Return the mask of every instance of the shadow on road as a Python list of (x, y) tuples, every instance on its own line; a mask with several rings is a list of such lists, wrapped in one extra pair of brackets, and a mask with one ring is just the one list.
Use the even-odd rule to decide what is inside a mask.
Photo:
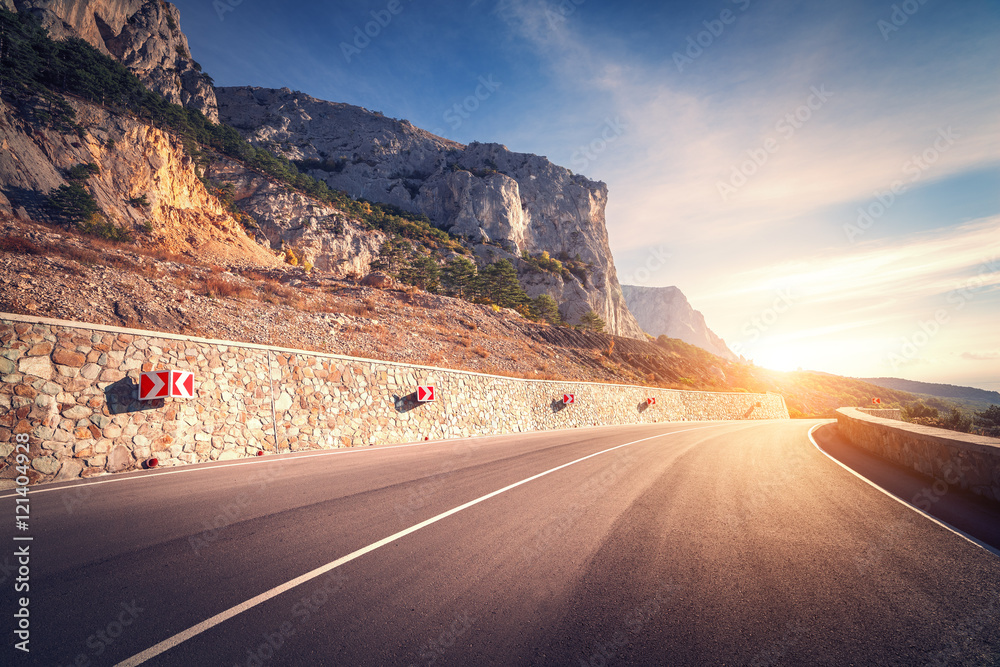
[(942, 521), (995, 548), (1000, 550), (1000, 504), (952, 486), (880, 458), (856, 446), (841, 435), (836, 423), (821, 426), (813, 432), (813, 437), (823, 451), (857, 473), (908, 504), (916, 506)]

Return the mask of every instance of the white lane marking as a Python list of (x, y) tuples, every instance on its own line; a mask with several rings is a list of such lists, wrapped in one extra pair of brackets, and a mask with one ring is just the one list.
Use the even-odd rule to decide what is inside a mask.
[[(463, 438), (451, 438), (394, 445), (379, 445), (356, 448), (340, 448), (332, 450), (326, 450), (311, 454), (292, 452), (287, 452), (280, 454), (271, 454), (264, 458), (248, 457), (248, 460), (234, 463), (211, 465), (216, 462), (205, 462), (183, 466), (176, 469), (153, 473), (138, 473), (106, 479), (100, 479), (61, 486), (37, 488), (30, 488), (30, 495), (97, 485), (149, 479), (160, 476), (199, 472), (239, 466), (272, 464), (323, 456), (355, 454), (446, 443), (457, 443), (492, 438), (502, 438), (520, 435), (527, 436), (541, 436), (568, 431), (581, 432), (576, 427), (546, 431), (533, 431), (521, 433), (481, 435)], [(585, 427), (589, 429), (599, 428), (620, 427), (619, 425), (604, 425), (597, 427)], [(5, 495), (0, 495), (0, 499), (16, 497), (16, 492)], [(635, 424), (625, 426), (653, 426), (658, 424)], [(662, 422), (662, 425), (678, 424), (683, 422)]]
[(602, 454), (645, 441), (685, 432), (717, 427), (723, 424), (714, 425), (668, 432), (626, 443), (600, 451), (550, 469), (509, 485), (456, 507), (355, 551), (260, 594), (164, 640), (144, 651), (115, 665), (115, 667), (134, 667), (186, 641), (239, 614), (265, 602), (297, 586), (324, 574), (359, 557), (430, 525), (491, 498), (552, 473)]
[(881, 492), (940, 526), (952, 532), (973, 544), (999, 557), (1000, 551), (957, 528), (902, 499), (876, 484), (840, 461), (822, 449), (814, 438), (813, 433), (818, 427), (836, 422), (835, 420), (814, 425), (808, 432), (809, 439), (820, 452), (852, 474)]

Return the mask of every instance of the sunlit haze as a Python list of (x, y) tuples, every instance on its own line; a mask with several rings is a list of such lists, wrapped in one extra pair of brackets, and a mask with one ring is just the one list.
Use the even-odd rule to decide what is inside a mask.
[[(676, 285), (734, 350), (761, 365), (783, 370), (811, 369), (852, 376), (887, 376), (1000, 389), (1000, 5), (993, 1), (827, 2), (760, 1), (599, 3), (594, 0), (401, 3), (370, 39), (357, 39), (361, 29), (386, 9), (387, 2), (323, 3), (195, 2), (177, 1), (194, 56), (219, 85), (287, 86), (322, 99), (358, 104), (461, 142), (499, 142), (516, 151), (536, 153), (609, 186), (608, 229), (621, 283), (655, 286)], [(473, 106), (455, 107), (477, 92), (483, 80), (491, 82)]]

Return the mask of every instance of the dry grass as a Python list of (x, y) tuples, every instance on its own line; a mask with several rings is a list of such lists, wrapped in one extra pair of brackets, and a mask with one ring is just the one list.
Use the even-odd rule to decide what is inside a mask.
[(256, 294), (246, 287), (233, 281), (210, 275), (204, 279), (203, 287), (203, 291), (206, 296), (217, 298), (243, 298), (245, 299), (256, 298)]
[(28, 239), (20, 237), (8, 236), (0, 238), (0, 251), (20, 254), (43, 255), (44, 251), (36, 244)]
[(476, 345), (473, 350), (478, 356), (485, 359), (489, 357), (490, 353), (480, 345)]
[(170, 281), (176, 286), (182, 289), (196, 290), (199, 286), (197, 274), (190, 268), (184, 268), (170, 275)]
[(339, 304), (335, 307), (339, 308), (336, 312), (349, 315), (356, 317), (366, 317), (374, 313), (372, 309), (367, 303), (359, 303), (354, 302), (346, 304)]
[(198, 262), (189, 257), (172, 252), (160, 247), (151, 248), (135, 247), (135, 252), (160, 261), (179, 263), (194, 265), (198, 265)]
[(272, 279), (264, 279), (257, 287), (258, 292), (261, 296), (261, 300), (274, 304), (285, 303), (295, 295), (294, 290)]

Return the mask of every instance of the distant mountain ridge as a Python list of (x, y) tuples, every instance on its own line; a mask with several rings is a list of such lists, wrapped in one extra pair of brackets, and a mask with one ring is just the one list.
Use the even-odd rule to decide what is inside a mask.
[(707, 325), (703, 314), (692, 307), (683, 293), (676, 286), (662, 287), (649, 287), (629, 285), (622, 285), (621, 289), (627, 306), (645, 332), (655, 337), (662, 335), (672, 338), (676, 338), (731, 361), (738, 361), (739, 357), (729, 349), (724, 340), (713, 332)]
[(978, 388), (908, 380), (900, 378), (881, 378), (858, 378), (868, 383), (885, 388), (945, 398), (952, 398), (1000, 405), (1000, 392), (980, 389)]

